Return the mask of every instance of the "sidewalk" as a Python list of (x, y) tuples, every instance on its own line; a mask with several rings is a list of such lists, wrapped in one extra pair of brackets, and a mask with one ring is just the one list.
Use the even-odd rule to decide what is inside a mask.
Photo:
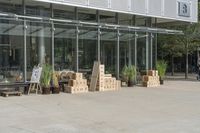
[(9, 98), (0, 97), (0, 133), (200, 133), (200, 82), (194, 81), (166, 81), (164, 85), (157, 88), (145, 88), (141, 87), (127, 88), (123, 88), (119, 91), (115, 92), (99, 92), (75, 95), (73, 95), (62, 93), (58, 95), (52, 95), (46, 96), (40, 95), (36, 96), (36, 95), (17, 97), (7, 97)]

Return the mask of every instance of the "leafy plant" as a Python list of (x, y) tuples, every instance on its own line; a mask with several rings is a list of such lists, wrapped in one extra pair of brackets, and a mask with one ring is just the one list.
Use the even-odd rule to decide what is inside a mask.
[(163, 78), (165, 75), (167, 67), (167, 62), (163, 60), (159, 60), (158, 62), (157, 60), (156, 67), (157, 71), (158, 69), (158, 73), (161, 78)]
[(50, 84), (52, 73), (52, 66), (48, 64), (44, 64), (43, 66), (41, 78), (41, 86), (45, 88), (50, 88)]
[(52, 74), (52, 78), (53, 86), (57, 88), (59, 88), (58, 76), (55, 72), (53, 73)]
[(129, 81), (133, 81), (135, 77), (136, 73), (136, 67), (132, 65), (133, 66), (124, 66), (123, 70), (122, 71), (123, 78), (128, 82)]

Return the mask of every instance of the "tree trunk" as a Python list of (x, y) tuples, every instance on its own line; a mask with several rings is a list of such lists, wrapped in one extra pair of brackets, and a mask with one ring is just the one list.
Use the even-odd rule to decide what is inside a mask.
[(174, 57), (175, 56), (171, 55), (171, 76), (174, 76)]
[(185, 47), (186, 53), (185, 60), (186, 58), (185, 62), (186, 60), (185, 66), (186, 64), (185, 69), (185, 79), (188, 79), (188, 67), (189, 69), (188, 64), (188, 40)]

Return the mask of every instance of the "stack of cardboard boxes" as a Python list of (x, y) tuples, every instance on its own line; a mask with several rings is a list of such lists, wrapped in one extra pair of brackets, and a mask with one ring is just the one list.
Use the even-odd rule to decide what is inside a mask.
[(121, 87), (121, 81), (117, 80), (115, 80), (117, 79), (111, 76), (113, 75), (109, 74), (107, 75), (105, 75), (104, 82), (105, 82), (104, 85), (105, 83), (104, 87), (104, 91), (115, 90), (119, 90)]
[(103, 65), (99, 65), (99, 75), (97, 81), (97, 86), (96, 87), (97, 91), (104, 91), (105, 81), (105, 66)]
[[(117, 80), (115, 80), (117, 79), (111, 76), (113, 75), (109, 74), (105, 74), (105, 66), (100, 64), (97, 62), (95, 62), (93, 69), (92, 79), (90, 85), (90, 91), (110, 91), (119, 90), (121, 87), (121, 81)], [(96, 80), (96, 84), (95, 82)]]
[(144, 75), (143, 78), (143, 86), (146, 87), (155, 87), (160, 86), (160, 82), (158, 74), (158, 71), (156, 70), (148, 70), (147, 73), (147, 75)]
[(68, 84), (66, 88), (65, 86), (65, 92), (74, 94), (75, 93), (83, 93), (88, 92), (88, 88), (87, 81), (86, 79), (83, 79), (83, 74), (81, 73), (73, 73), (70, 80), (69, 79), (69, 83)]

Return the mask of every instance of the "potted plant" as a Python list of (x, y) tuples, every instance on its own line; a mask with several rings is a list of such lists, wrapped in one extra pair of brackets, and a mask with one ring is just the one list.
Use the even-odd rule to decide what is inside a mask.
[(167, 62), (163, 61), (165, 60), (159, 60), (161, 61), (157, 61), (156, 66), (157, 71), (158, 69), (158, 74), (160, 77), (160, 84), (163, 85), (164, 83), (164, 77), (166, 73), (167, 66)]
[(41, 81), (40, 79), (42, 90), (42, 94), (50, 94), (50, 85), (51, 79), (52, 75), (51, 77), (52, 73), (52, 69), (51, 65), (47, 64), (44, 64), (42, 70)]
[(124, 66), (123, 70), (122, 71), (123, 78), (125, 79), (128, 85), (128, 87), (132, 87), (134, 83), (134, 79), (136, 74), (136, 67), (132, 65), (133, 66)]
[(53, 73), (52, 74), (52, 93), (55, 94), (59, 94), (60, 92), (59, 81), (58, 80), (58, 76), (55, 72)]

